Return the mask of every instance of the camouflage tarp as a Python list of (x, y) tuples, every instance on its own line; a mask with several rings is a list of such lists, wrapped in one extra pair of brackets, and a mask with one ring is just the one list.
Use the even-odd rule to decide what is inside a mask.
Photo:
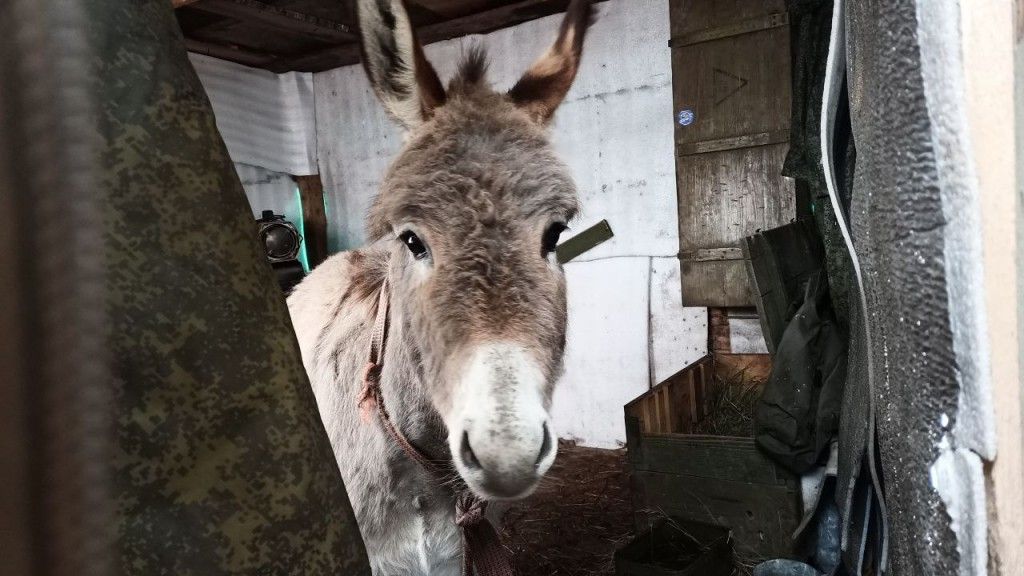
[(118, 379), (118, 453), (115, 461), (119, 499), (119, 549), (124, 573), (141, 575), (210, 576), (220, 574), (297, 575), (369, 575), (364, 548), (303, 368), (285, 303), (255, 238), (251, 212), (215, 124), (210, 104), (187, 58), (169, 0), (90, 0), (86, 5), (92, 25), (89, 36), (100, 54), (91, 71), (102, 108), (97, 121), (104, 144), (101, 150), (103, 173), (97, 194), (105, 194), (114, 370)]

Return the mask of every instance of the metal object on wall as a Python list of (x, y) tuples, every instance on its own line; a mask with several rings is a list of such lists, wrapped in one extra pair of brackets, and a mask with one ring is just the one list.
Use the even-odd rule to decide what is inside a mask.
[(261, 218), (256, 221), (258, 228), (258, 234), (264, 248), (268, 261), (273, 263), (297, 260), (303, 239), (294, 224), (286, 220), (284, 216), (274, 214), (273, 211), (264, 210)]
[(564, 264), (569, 262), (588, 251), (612, 238), (614, 234), (607, 220), (603, 220), (597, 224), (570, 238), (559, 245), (556, 250), (556, 255), (560, 263)]
[(258, 228), (258, 235), (266, 254), (267, 259), (274, 271), (278, 283), (285, 294), (289, 294), (295, 286), (305, 278), (305, 271), (299, 259), (303, 238), (294, 224), (286, 220), (284, 216), (274, 214), (273, 211), (264, 210), (261, 218), (256, 221)]

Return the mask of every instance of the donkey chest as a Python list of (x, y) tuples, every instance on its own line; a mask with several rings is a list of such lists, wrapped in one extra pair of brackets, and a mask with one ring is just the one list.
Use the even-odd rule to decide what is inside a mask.
[(455, 576), (461, 573), (461, 535), (454, 522), (453, 505), (447, 495), (426, 484), (416, 487), (413, 482), (385, 507), (377, 529), (363, 534), (377, 574), (384, 576)]

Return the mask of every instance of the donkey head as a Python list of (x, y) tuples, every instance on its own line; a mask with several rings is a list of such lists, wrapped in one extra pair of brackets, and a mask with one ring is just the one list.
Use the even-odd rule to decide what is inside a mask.
[(576, 190), (566, 167), (556, 158), (546, 127), (573, 82), (579, 65), (584, 37), (592, 16), (590, 1), (573, 0), (554, 44), (507, 94), (497, 93), (486, 84), (486, 59), (481, 50), (472, 50), (446, 90), (418, 44), (401, 0), (358, 0), (364, 62), (373, 87), (390, 115), (407, 130), (406, 144), (388, 172), (369, 218), (369, 233), (373, 240), (393, 239), (390, 271), (396, 322), (419, 355), (419, 366), (432, 403), (448, 428), (448, 441), (458, 472), (472, 489), (485, 498), (504, 499), (528, 495), (554, 460), (557, 443), (548, 420), (553, 387), (561, 371), (566, 325), (566, 296), (563, 272), (554, 254), (555, 244), (577, 210)]

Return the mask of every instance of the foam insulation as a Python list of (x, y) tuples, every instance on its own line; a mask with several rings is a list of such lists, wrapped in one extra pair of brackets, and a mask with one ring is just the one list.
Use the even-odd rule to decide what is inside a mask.
[(735, 318), (729, 317), (728, 322), (730, 341), (730, 352), (734, 354), (769, 354), (766, 342), (763, 335), (762, 328), (759, 318)]
[[(582, 202), (582, 214), (571, 226), (577, 232), (607, 218), (616, 236), (568, 265), (570, 318), (566, 372), (555, 400), (556, 426), (585, 445), (612, 446), (625, 441), (621, 405), (707, 352), (705, 309), (683, 308), (676, 256), (679, 248), (675, 172), (670, 38), (668, 0), (610, 0), (599, 5), (600, 18), (589, 33), (579, 76), (556, 116), (552, 135), (554, 144), (574, 175)], [(402, 145), (402, 132), (386, 117), (360, 66), (350, 66), (314, 75), (319, 160), (328, 211), (330, 249), (334, 251), (357, 247), (365, 242), (364, 220), (385, 171)], [(490, 51), (490, 79), (497, 89), (508, 89), (553, 42), (562, 17), (555, 15), (484, 35), (467, 37), (428, 45), (424, 50), (442, 78), (449, 78), (469, 47), (480, 43)]]
[(650, 264), (648, 258), (622, 258), (568, 263), (566, 268), (569, 302), (569, 321), (565, 359), (566, 371), (555, 391), (552, 416), (556, 433), (565, 438), (571, 438), (588, 446), (611, 448), (620, 447), (626, 441), (622, 406), (649, 389), (648, 301)]
[(681, 277), (679, 259), (674, 257), (666, 258), (650, 258), (650, 315), (649, 322), (650, 330), (651, 384), (658, 384), (706, 355), (708, 335), (708, 309), (701, 307), (684, 307), (680, 296)]
[(218, 128), (234, 162), (263, 167), (272, 171), (296, 175), (317, 174), (315, 113), (312, 74), (296, 73), (277, 74), (198, 54), (188, 55), (212, 104)]
[(958, 538), (959, 566), (958, 574), (966, 576), (980, 576), (987, 573), (987, 541), (988, 535), (986, 497), (983, 464), (977, 453), (966, 449), (954, 449), (948, 437), (940, 441), (940, 452), (931, 469), (931, 483), (940, 496), (948, 514), (951, 528)]
[(303, 213), (296, 183), (290, 175), (273, 171), (260, 167), (236, 163), (235, 168), (241, 181), (255, 218), (261, 218), (263, 210), (272, 210), (275, 214), (284, 215), (286, 219), (301, 227)]
[[(870, 348), (877, 439), (891, 534), (889, 574), (984, 574), (987, 555), (982, 460), (993, 457), (992, 411), (989, 396), (987, 340), (985, 336), (977, 183), (972, 170), (971, 145), (965, 115), (959, 28), (959, 4), (954, 0), (899, 0), (881, 5), (877, 2), (853, 2), (847, 7), (848, 63), (851, 116), (858, 151), (850, 226), (863, 272)], [(842, 446), (849, 451), (864, 447)]]

